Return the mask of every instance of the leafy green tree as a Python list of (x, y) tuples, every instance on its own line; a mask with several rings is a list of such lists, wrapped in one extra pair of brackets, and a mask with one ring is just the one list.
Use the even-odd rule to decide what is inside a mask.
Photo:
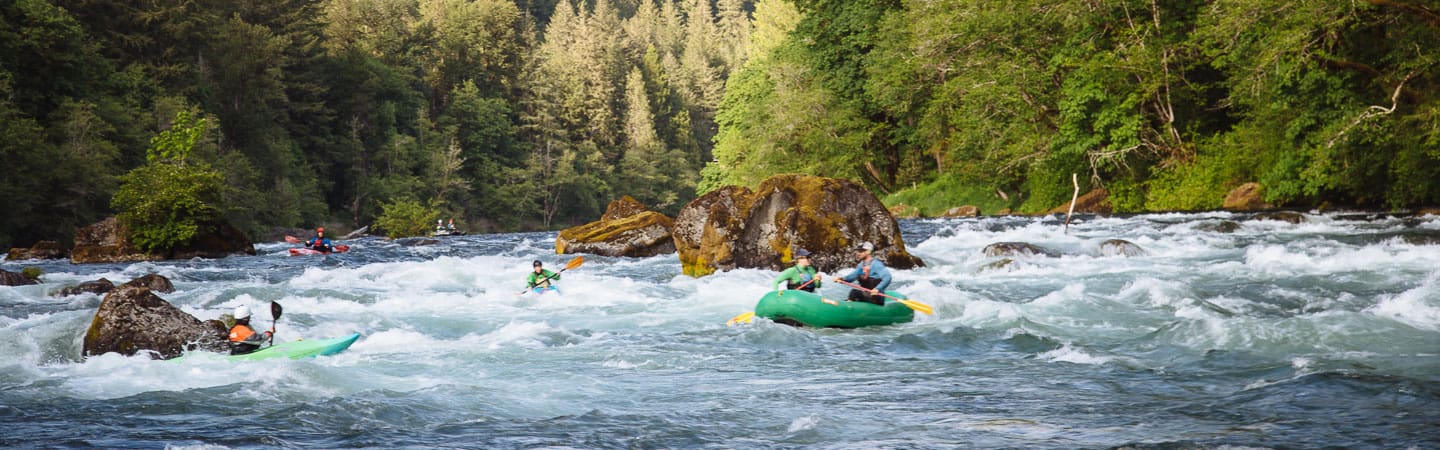
[(130, 230), (130, 238), (139, 250), (154, 253), (163, 253), (189, 242), (205, 227), (221, 215), (219, 204), (224, 176), (204, 163), (192, 163), (189, 159), (196, 142), (206, 133), (208, 119), (192, 117), (189, 113), (182, 112), (176, 116), (170, 129), (162, 132), (154, 138), (147, 156), (149, 163), (122, 176), (122, 183), (111, 203), (120, 213), (117, 219)]
[(424, 236), (429, 236), (434, 226), (430, 225), (440, 217), (440, 210), (432, 205), (427, 206), (416, 200), (409, 198), (402, 198), (382, 205), (383, 212), (376, 220), (376, 226), (385, 232), (386, 236), (392, 239), (403, 237)]

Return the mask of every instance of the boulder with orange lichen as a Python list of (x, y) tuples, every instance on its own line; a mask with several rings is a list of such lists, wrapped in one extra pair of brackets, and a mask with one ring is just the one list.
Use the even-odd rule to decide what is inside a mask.
[(676, 252), (671, 234), (674, 220), (660, 213), (651, 211), (628, 195), (620, 199), (611, 202), (601, 220), (587, 224), (562, 230), (556, 238), (555, 245), (557, 254), (587, 253), (605, 256), (646, 257)]
[(872, 193), (856, 183), (846, 180), (805, 175), (787, 174), (773, 176), (763, 181), (754, 191), (741, 187), (727, 187), (707, 194), (686, 205), (676, 217), (675, 241), (685, 274), (697, 276), (739, 268), (762, 268), (780, 270), (792, 264), (794, 251), (802, 248), (812, 252), (812, 263), (823, 272), (840, 272), (855, 264), (854, 248), (862, 242), (871, 242), (875, 247), (874, 255), (891, 268), (906, 269), (924, 265), (923, 261), (907, 252), (897, 221)]

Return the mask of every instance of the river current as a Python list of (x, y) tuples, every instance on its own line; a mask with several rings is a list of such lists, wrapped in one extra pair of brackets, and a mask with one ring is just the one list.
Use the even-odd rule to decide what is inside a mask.
[[(697, 279), (682, 275), (677, 257), (609, 258), (590, 255), (558, 282), (561, 295), (518, 294), (534, 258), (557, 270), (575, 255), (554, 255), (552, 232), (443, 237), (438, 245), (408, 247), (377, 238), (351, 240), (348, 255), (290, 257), (285, 242), (258, 244), (256, 256), (128, 264), (73, 265), (62, 261), (4, 261), (0, 268), (42, 267), (44, 285), (0, 288), (0, 447), (214, 448), (281, 447), (642, 448), (1318, 448), (1440, 448), (1440, 218), (1311, 214), (1299, 225), (1227, 213), (1085, 217), (1065, 230), (1055, 218), (1017, 217), (901, 221), (906, 243), (928, 266), (895, 272), (895, 289), (936, 309), (907, 324), (851, 330), (797, 329), (763, 320), (728, 328), (727, 319), (753, 308), (777, 273), (746, 268)], [(178, 363), (109, 354), (82, 360), (80, 344), (102, 296), (47, 296), (61, 286), (104, 277), (118, 284), (151, 272), (170, 278), (178, 291), (160, 296), (200, 319), (212, 319), (244, 303), (267, 328), (269, 301), (284, 305), (276, 341), (362, 334), (349, 351), (314, 359), (231, 362), (216, 358), (190, 358)], [(1019, 241), (1058, 250), (1060, 257), (1026, 256), (1000, 267), (980, 250), (989, 243)], [(1146, 250), (1141, 256), (1108, 256), (1098, 246), (1107, 239), (1124, 239)], [(1240, 223), (1234, 232), (1209, 231), (1224, 220)], [(846, 289), (830, 282), (821, 291), (842, 298)]]

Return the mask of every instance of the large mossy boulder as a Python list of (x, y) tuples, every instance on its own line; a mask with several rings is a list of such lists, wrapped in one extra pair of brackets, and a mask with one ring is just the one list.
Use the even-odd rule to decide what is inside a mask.
[(171, 293), (175, 291), (173, 283), (167, 278), (161, 275), (152, 273), (132, 280), (124, 284), (124, 286), (135, 286), (149, 288), (152, 292), (165, 293)]
[(140, 251), (128, 240), (129, 230), (114, 217), (108, 217), (102, 221), (77, 229), (71, 254), (71, 263), (154, 261), (164, 259), (163, 255), (154, 255)]
[(814, 265), (823, 272), (838, 272), (856, 264), (854, 248), (862, 242), (871, 242), (875, 247), (874, 255), (891, 268), (908, 269), (924, 265), (923, 261), (907, 252), (896, 220), (873, 193), (852, 181), (805, 175), (788, 174), (769, 177), (754, 190), (731, 186), (711, 192), (687, 204), (676, 217), (674, 238), (685, 275), (698, 276), (739, 268), (762, 268), (779, 271), (792, 264), (794, 251), (802, 248), (811, 252)]
[(1250, 211), (1270, 209), (1272, 205), (1264, 201), (1263, 196), (1264, 191), (1262, 186), (1258, 183), (1254, 182), (1247, 182), (1237, 187), (1229, 192), (1223, 201), (1222, 208), (1235, 211)]
[(651, 211), (629, 195), (610, 203), (600, 220), (587, 224), (562, 230), (556, 238), (555, 246), (557, 254), (584, 253), (616, 257), (646, 257), (671, 253), (676, 250), (672, 236), (674, 220), (660, 213)]
[(143, 351), (154, 351), (161, 359), (179, 356), (183, 351), (198, 350), (228, 352), (227, 331), (223, 323), (213, 320), (203, 322), (169, 303), (145, 287), (122, 285), (109, 293), (100, 305), (84, 338), (83, 357), (113, 352), (131, 356)]
[[(1073, 212), (1078, 214), (1082, 213), (1087, 214), (1109, 214), (1113, 212), (1113, 207), (1108, 198), (1108, 191), (1105, 189), (1095, 189), (1079, 196), (1073, 201), (1074, 205)], [(1047, 214), (1065, 214), (1071, 211), (1071, 202), (1067, 202), (1048, 211)]]
[(11, 248), (8, 252), (6, 259), (13, 261), (29, 259), (62, 259), (68, 257), (68, 252), (58, 241), (40, 241), (29, 248)]
[(71, 252), (71, 263), (95, 263), (150, 261), (170, 259), (209, 258), (220, 258), (237, 254), (256, 255), (253, 244), (243, 232), (227, 223), (214, 223), (202, 226), (200, 232), (188, 243), (161, 254), (144, 252), (134, 246), (129, 240), (129, 230), (113, 216), (96, 223), (79, 229), (75, 233), (75, 245)]

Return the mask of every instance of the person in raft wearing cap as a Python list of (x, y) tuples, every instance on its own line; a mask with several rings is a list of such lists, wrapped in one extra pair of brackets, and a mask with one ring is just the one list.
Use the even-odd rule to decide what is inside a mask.
[(250, 325), (251, 313), (247, 305), (241, 305), (235, 308), (234, 315), (235, 323), (230, 330), (229, 337), (232, 355), (248, 354), (260, 349), (265, 342), (273, 337), (273, 331), (256, 332)]
[(317, 227), (316, 232), (316, 236), (305, 242), (305, 246), (317, 251), (324, 252), (329, 252), (333, 251), (332, 242), (324, 236), (324, 227)]
[(535, 260), (532, 265), (533, 271), (527, 276), (527, 289), (531, 289), (538, 293), (542, 293), (547, 290), (559, 290), (551, 285), (551, 280), (559, 280), (560, 274), (543, 268), (543, 263), (539, 260)]
[(865, 289), (852, 289), (849, 294), (848, 301), (862, 301), (879, 305), (884, 305), (884, 299), (881, 293), (891, 284), (891, 274), (882, 262), (873, 257), (874, 245), (869, 242), (863, 242), (855, 249), (857, 257), (860, 261), (852, 272), (842, 277), (834, 277), (837, 282), (842, 280), (859, 284)]
[[(793, 290), (798, 289), (813, 293), (821, 285), (817, 269), (813, 267), (810, 259), (811, 253), (804, 249), (800, 249), (795, 252), (795, 265), (785, 270), (774, 280), (773, 287), (783, 295), (783, 291), (787, 289)], [(782, 281), (786, 282), (785, 289), (778, 287)]]

